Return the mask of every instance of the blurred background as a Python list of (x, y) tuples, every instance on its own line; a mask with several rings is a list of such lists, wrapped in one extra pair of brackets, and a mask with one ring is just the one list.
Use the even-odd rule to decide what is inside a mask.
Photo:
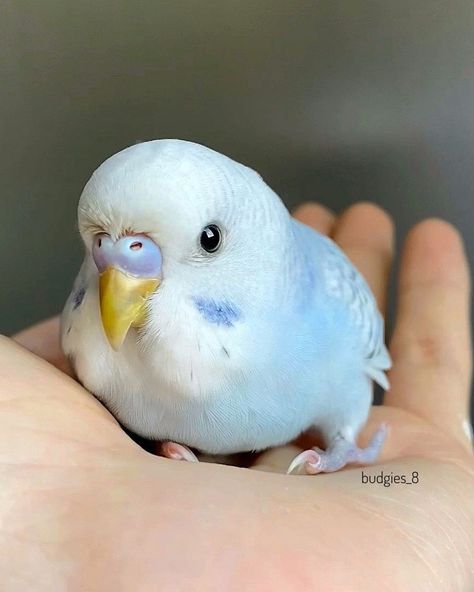
[(81, 247), (75, 227), (76, 204), (82, 188), (93, 170), (108, 156), (137, 141), (162, 137), (176, 137), (201, 142), (257, 169), (290, 207), (301, 200), (316, 199), (338, 210), (357, 200), (374, 200), (391, 212), (397, 222), (399, 238), (420, 218), (439, 215), (456, 224), (464, 234), (472, 260), (474, 249), (474, 7), (472, 0), (322, 0), (318, 1), (280, 0), (127, 1), (3, 0), (0, 9), (0, 136), (2, 141), (0, 211), (2, 289), (0, 293), (0, 332), (9, 333), (60, 310), (81, 260)]

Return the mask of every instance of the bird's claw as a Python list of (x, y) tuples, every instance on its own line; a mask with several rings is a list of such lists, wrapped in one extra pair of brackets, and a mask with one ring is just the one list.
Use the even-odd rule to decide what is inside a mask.
[(379, 455), (386, 437), (387, 432), (387, 428), (386, 424), (382, 424), (372, 437), (368, 445), (364, 448), (357, 447), (354, 443), (350, 442), (339, 435), (333, 440), (325, 451), (316, 447), (302, 452), (293, 460), (288, 469), (287, 474), (300, 474), (313, 475), (322, 472), (333, 472), (338, 470), (350, 463), (363, 464), (370, 464), (376, 461)]
[(320, 462), (320, 455), (318, 451), (319, 449), (313, 448), (315, 449), (309, 449), (302, 452), (295, 457), (291, 463), (287, 471), (287, 474), (315, 474), (320, 471), (317, 471), (316, 468)]
[(199, 462), (196, 456), (189, 448), (185, 446), (171, 441), (161, 443), (161, 452), (162, 456), (170, 459), (183, 461), (194, 462)]

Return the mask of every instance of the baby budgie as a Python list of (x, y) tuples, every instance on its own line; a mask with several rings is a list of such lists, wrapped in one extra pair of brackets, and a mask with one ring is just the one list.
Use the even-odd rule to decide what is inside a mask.
[(213, 150), (188, 141), (163, 139), (136, 144), (110, 157), (93, 174), (83, 190), (78, 207), (78, 225), (85, 247), (85, 258), (62, 316), (62, 343), (80, 381), (132, 432), (162, 442), (162, 455), (181, 460), (198, 460), (190, 448), (212, 455), (261, 450), (287, 443), (308, 429), (317, 427), (325, 443), (325, 450), (316, 447), (297, 455), (288, 472), (310, 474), (335, 471), (350, 463), (366, 464), (376, 461), (386, 436), (386, 425), (380, 426), (365, 449), (356, 446), (356, 437), (366, 422), (372, 401), (373, 381), (388, 389), (385, 372), (391, 365), (385, 344), (383, 320), (366, 282), (334, 242), (292, 218), (280, 199), (255, 171)]

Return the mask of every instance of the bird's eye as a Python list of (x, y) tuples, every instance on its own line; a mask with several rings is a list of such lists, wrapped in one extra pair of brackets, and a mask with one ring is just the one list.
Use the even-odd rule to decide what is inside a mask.
[(219, 248), (221, 241), (221, 233), (219, 228), (215, 225), (210, 225), (205, 227), (202, 231), (200, 238), (200, 245), (206, 252), (211, 253), (215, 252)]
[(95, 243), (99, 249), (100, 247), (101, 249), (103, 242), (103, 240), (107, 238), (109, 235), (103, 232), (99, 233), (100, 234), (95, 235)]

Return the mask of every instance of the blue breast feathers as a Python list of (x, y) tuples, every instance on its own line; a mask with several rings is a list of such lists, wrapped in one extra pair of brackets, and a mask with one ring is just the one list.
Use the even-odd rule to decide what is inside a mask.
[(202, 316), (204, 318), (209, 322), (220, 326), (231, 327), (233, 326), (235, 322), (241, 319), (241, 312), (235, 305), (227, 301), (217, 301), (200, 297), (194, 297), (193, 300), (197, 309)]

